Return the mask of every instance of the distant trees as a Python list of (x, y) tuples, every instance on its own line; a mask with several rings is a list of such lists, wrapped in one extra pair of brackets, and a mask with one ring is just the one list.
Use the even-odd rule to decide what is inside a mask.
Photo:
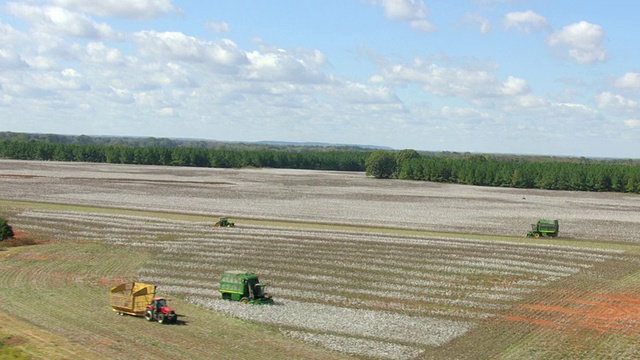
[(355, 150), (292, 151), (282, 150), (266, 150), (259, 148), (252, 150), (236, 150), (178, 147), (171, 148), (154, 146), (150, 147), (136, 147), (117, 145), (99, 145), (91, 144), (83, 145), (75, 143), (49, 143), (44, 141), (28, 140), (0, 140), (0, 158), (7, 158), (25, 160), (43, 160), (153, 165), (208, 167), (234, 168), (251, 167), (265, 167), (303, 169), (350, 171), (365, 171), (365, 159), (369, 155), (369, 151)]
[(396, 158), (391, 153), (384, 151), (379, 150), (372, 152), (370, 156), (366, 159), (365, 163), (366, 171), (366, 175), (371, 176), (378, 178), (385, 179), (392, 178), (396, 172), (397, 166)]
[[(414, 150), (393, 151), (332, 148), (312, 148), (264, 146), (231, 148), (222, 147), (208, 149), (205, 144), (195, 143), (198, 147), (176, 146), (169, 140), (149, 138), (145, 140), (150, 146), (133, 146), (118, 144), (115, 139), (108, 145), (98, 145), (89, 136), (76, 139), (58, 138), (53, 135), (35, 139), (23, 134), (0, 133), (0, 158), (32, 160), (74, 161), (150, 165), (230, 168), (257, 167), (345, 171), (365, 171), (368, 176), (384, 179), (390, 178), (488, 186), (580, 191), (640, 193), (640, 162), (636, 160), (599, 161), (581, 158), (524, 157), (477, 154), (421, 154)], [(62, 143), (50, 142), (63, 139)]]
[(394, 178), (408, 180), (418, 180), (487, 186), (579, 191), (615, 192), (640, 193), (640, 166), (601, 162), (592, 163), (561, 161), (525, 161), (516, 157), (501, 159), (495, 159), (488, 155), (474, 154), (459, 156), (431, 155), (421, 155), (413, 150), (405, 150), (394, 153), (382, 151), (374, 151), (366, 161), (366, 174), (378, 178)]

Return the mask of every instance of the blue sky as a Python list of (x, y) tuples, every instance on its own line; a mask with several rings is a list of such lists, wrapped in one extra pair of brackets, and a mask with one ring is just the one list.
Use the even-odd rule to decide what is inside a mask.
[(434, 1), (424, 0), (187, 1), (175, 0), (25, 0), (0, 2), (0, 131), (72, 134), (169, 137), (251, 142), (261, 140), (375, 145), (416, 150), (640, 158), (640, 33), (636, 18), (640, 11), (640, 3), (633, 1), (588, 2), (505, 0)]

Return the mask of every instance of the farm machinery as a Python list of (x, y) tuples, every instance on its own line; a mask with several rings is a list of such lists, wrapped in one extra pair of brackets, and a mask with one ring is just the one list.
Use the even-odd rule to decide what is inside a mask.
[(223, 299), (233, 301), (239, 301), (243, 303), (260, 304), (272, 304), (273, 302), (272, 296), (265, 292), (265, 285), (260, 283), (257, 275), (251, 272), (232, 270), (224, 272), (221, 276), (219, 290), (221, 293)]
[(156, 286), (148, 284), (136, 282), (124, 283), (112, 288), (110, 296), (110, 303), (113, 311), (121, 315), (144, 316), (147, 321), (156, 321), (162, 324), (176, 324), (178, 316), (172, 308), (168, 306), (166, 298), (155, 297), (156, 290)]
[(225, 217), (221, 217), (218, 222), (217, 221), (214, 225), (214, 227), (225, 227), (230, 228), (235, 227), (235, 224), (233, 222), (227, 221), (229, 220)]
[(533, 237), (537, 238), (542, 237), (557, 237), (559, 233), (559, 220), (551, 220), (539, 219), (536, 224), (531, 224), (532, 230), (526, 234), (526, 237)]

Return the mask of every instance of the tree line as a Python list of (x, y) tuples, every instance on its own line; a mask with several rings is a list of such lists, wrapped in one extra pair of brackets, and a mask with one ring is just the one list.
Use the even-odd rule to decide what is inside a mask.
[(377, 178), (426, 181), (487, 186), (582, 191), (640, 193), (640, 163), (636, 160), (618, 160), (609, 161), (580, 158), (530, 157), (525, 156), (448, 153), (419, 153), (414, 150), (393, 151), (331, 147), (293, 147), (279, 146), (275, 148), (264, 147), (218, 148), (173, 146), (132, 146), (116, 144), (102, 145), (83, 139), (58, 143), (45, 139), (0, 136), (0, 158), (29, 160), (64, 161), (152, 165), (230, 168), (259, 167), (346, 171), (366, 171), (367, 175)]
[(368, 175), (378, 178), (391, 178), (499, 187), (528, 188), (555, 190), (613, 192), (640, 193), (640, 166), (611, 163), (605, 161), (595, 162), (551, 161), (526, 161), (517, 157), (509, 159), (495, 159), (485, 155), (472, 154), (461, 157), (439, 156), (424, 156), (413, 150), (403, 150), (396, 153), (381, 151), (373, 151), (366, 161), (366, 171)]
[(0, 140), (0, 158), (27, 160), (86, 162), (149, 165), (182, 166), (228, 168), (262, 167), (301, 169), (351, 171), (364, 171), (364, 164), (369, 152), (350, 150), (312, 151), (254, 150), (238, 150), (195, 148), (191, 147), (138, 147), (111, 145), (52, 143), (34, 140), (6, 140)]

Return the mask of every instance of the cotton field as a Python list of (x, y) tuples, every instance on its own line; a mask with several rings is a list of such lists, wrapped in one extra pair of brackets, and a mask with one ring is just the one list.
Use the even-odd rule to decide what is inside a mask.
[[(96, 241), (156, 254), (139, 272), (138, 281), (158, 284), (163, 292), (184, 298), (193, 304), (251, 322), (277, 327), (285, 334), (346, 353), (366, 345), (368, 356), (384, 359), (404, 359), (414, 357), (426, 348), (442, 346), (477, 326), (478, 322), (500, 314), (542, 287), (621, 255), (623, 251), (586, 249), (566, 246), (516, 244), (508, 242), (436, 237), (385, 235), (355, 232), (239, 225), (235, 228), (213, 228), (213, 222), (199, 222), (140, 216), (34, 210), (19, 214), (15, 220), (22, 228), (35, 233), (44, 228), (59, 228), (60, 238)], [(259, 274), (276, 301), (274, 306), (253, 306), (221, 300), (218, 291), (219, 275), (227, 269), (247, 269)]]
[[(521, 358), (537, 354), (537, 358), (637, 358), (640, 322), (633, 309), (640, 298), (640, 262), (639, 258), (640, 206), (637, 195), (488, 188), (420, 182), (367, 179), (364, 174), (264, 169), (206, 169), (96, 164), (0, 161), (0, 205), (8, 211), (10, 223), (20, 231), (56, 244), (99, 244), (118, 254), (140, 254), (141, 264), (127, 280), (158, 284), (161, 292), (205, 311), (271, 329), (290, 341), (303, 341), (339, 357), (353, 356), (371, 359), (476, 358), (481, 348), (485, 357)], [(254, 306), (220, 300), (218, 288), (220, 273), (231, 268), (257, 272), (276, 302), (271, 306)], [(521, 238), (538, 218), (560, 219), (560, 237), (550, 241)], [(6, 267), (5, 287), (11, 288), (25, 276), (13, 262)], [(92, 277), (88, 273), (74, 274), (58, 269), (48, 276), (76, 282)], [(236, 222), (236, 228), (213, 228), (220, 215)], [(42, 275), (37, 265), (26, 254), (24, 259), (38, 276)], [(127, 268), (113, 260), (100, 270)], [(32, 254), (34, 259), (51, 259), (44, 249), (44, 255)], [(207, 324), (192, 327), (198, 337)], [(37, 322), (40, 315), (34, 311), (28, 321)], [(103, 274), (105, 281), (123, 281), (120, 275), (112, 279)], [(231, 350), (219, 358), (233, 358), (235, 351)], [(116, 336), (105, 328), (104, 340)], [(33, 296), (27, 293), (14, 304)], [(119, 351), (118, 344), (104, 351)], [(141, 349), (140, 353), (154, 350), (154, 346)]]

